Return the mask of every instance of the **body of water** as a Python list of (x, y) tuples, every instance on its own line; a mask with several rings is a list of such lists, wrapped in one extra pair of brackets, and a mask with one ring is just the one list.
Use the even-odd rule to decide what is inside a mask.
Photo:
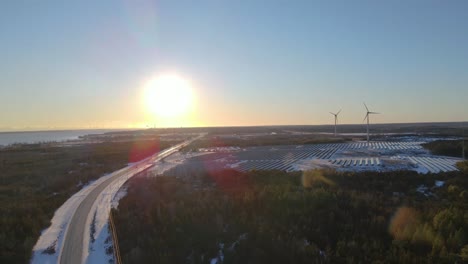
[(121, 129), (96, 129), (92, 130), (69, 130), (51, 131), (11, 132), (0, 132), (0, 145), (4, 146), (17, 143), (34, 143), (43, 142), (60, 141), (75, 140), (82, 136), (92, 134), (101, 134), (109, 132), (125, 131)]

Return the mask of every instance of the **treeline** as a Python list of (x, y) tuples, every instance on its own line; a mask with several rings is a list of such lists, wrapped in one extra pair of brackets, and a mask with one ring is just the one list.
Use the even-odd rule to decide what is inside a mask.
[[(354, 173), (339, 173), (331, 171), (316, 171), (287, 173), (278, 171), (255, 171), (246, 173), (228, 170), (215, 173), (198, 174), (192, 177), (163, 176), (155, 178), (138, 178), (131, 181), (127, 196), (123, 198), (114, 214), (123, 263), (209, 263), (216, 258), (219, 263), (459, 263), (468, 260), (468, 175), (461, 172), (421, 175), (408, 171), (381, 173), (372, 172)], [(435, 180), (445, 181), (442, 187), (435, 186)], [(424, 194), (416, 190), (423, 185), (427, 187)]]
[(1, 149), (0, 156), (0, 263), (27, 263), (30, 258), (32, 249), (42, 230), (49, 226), (53, 214), (70, 196), (78, 191), (88, 182), (125, 166), (130, 162), (137, 161), (178, 142), (143, 141), (137, 140), (115, 143), (111, 142), (65, 147), (55, 144), (41, 144), (17, 145)]
[[(461, 140), (438, 140), (436, 141), (435, 141), (423, 144), (423, 148), (424, 147), (429, 150), (434, 154), (437, 155), (441, 155), (457, 157), (462, 157), (463, 141)], [(465, 157), (468, 157), (468, 142), (465, 142)]]
[(245, 147), (260, 146), (283, 145), (299, 145), (314, 144), (337, 143), (343, 143), (351, 140), (351, 138), (316, 135), (302, 135), (280, 134), (269, 134), (271, 135), (251, 136), (242, 135), (238, 136), (232, 135), (233, 136), (211, 135), (199, 140), (195, 141), (184, 148), (183, 151), (195, 151), (201, 148), (224, 147), (228, 146), (231, 147)]

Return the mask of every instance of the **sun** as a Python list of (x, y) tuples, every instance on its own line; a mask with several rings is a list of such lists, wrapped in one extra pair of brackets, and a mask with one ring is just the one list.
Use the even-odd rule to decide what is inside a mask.
[(167, 118), (172, 118), (179, 117), (188, 113), (193, 101), (193, 91), (190, 82), (176, 74), (163, 74), (157, 76), (146, 83), (144, 97), (147, 109), (153, 114), (158, 117)]

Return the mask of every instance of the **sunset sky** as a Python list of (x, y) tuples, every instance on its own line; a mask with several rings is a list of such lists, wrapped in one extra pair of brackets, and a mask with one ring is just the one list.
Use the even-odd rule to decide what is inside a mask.
[[(451, 121), (468, 121), (468, 0), (432, 1), (427, 0), (403, 1), (267, 1), (240, 0), (186, 1), (132, 1), (110, 0), (88, 1), (39, 1), (7, 0), (0, 3), (0, 130), (145, 127), (261, 125), (326, 124), (334, 122), (329, 112), (343, 109), (339, 123), (362, 123), (365, 113), (364, 102), (373, 110), (383, 114), (372, 116), (372, 123)], [(174, 75), (190, 88), (190, 104), (183, 113), (164, 115), (148, 106), (148, 82)], [(181, 107), (176, 102), (168, 106)], [(171, 83), (163, 89), (172, 89)]]

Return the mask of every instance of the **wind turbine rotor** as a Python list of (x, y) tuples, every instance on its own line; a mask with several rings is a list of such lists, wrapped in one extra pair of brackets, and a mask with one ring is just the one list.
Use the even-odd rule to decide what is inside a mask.
[(369, 114), (369, 111), (365, 116), (363, 120), (363, 122), (368, 118)]
[(366, 104), (364, 103), (363, 103), (367, 111), (368, 113), (369, 111), (369, 110)]

